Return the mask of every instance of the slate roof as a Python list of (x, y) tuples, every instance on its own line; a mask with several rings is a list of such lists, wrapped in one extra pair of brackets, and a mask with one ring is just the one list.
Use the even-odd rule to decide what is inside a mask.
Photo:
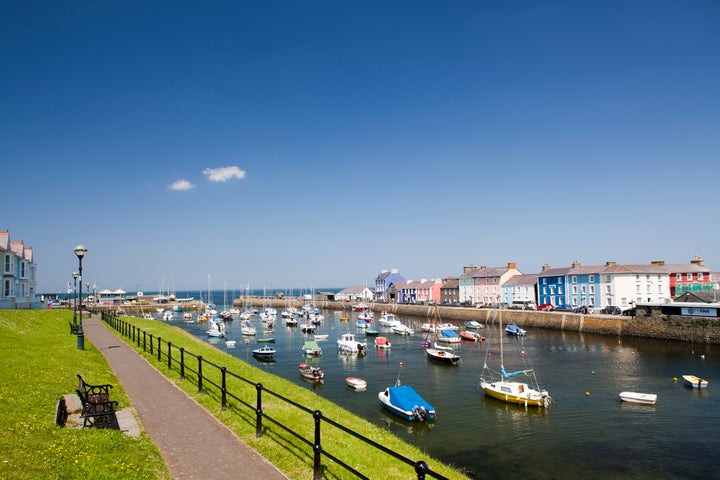
[(511, 286), (532, 285), (537, 284), (538, 274), (522, 274), (520, 275), (515, 275), (509, 278), (503, 285), (503, 287)]

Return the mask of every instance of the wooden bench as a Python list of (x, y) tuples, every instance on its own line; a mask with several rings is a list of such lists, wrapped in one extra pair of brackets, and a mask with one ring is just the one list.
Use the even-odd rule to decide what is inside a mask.
[(118, 404), (117, 401), (110, 400), (110, 389), (112, 385), (108, 384), (94, 385), (86, 383), (78, 373), (79, 387), (76, 391), (80, 399), (82, 406), (83, 427), (88, 427), (118, 429), (120, 428), (115, 411)]

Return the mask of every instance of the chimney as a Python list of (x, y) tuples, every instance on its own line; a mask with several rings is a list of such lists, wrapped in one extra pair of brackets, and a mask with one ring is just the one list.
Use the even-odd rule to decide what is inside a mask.
[(692, 264), (699, 266), (704, 266), (704, 259), (696, 255), (690, 262)]
[(469, 264), (471, 265), (465, 265), (463, 268), (463, 273), (466, 273), (477, 268), (475, 265)]
[(516, 262), (508, 262), (507, 264), (507, 268), (510, 269), (517, 269)]
[(581, 266), (580, 262), (576, 260), (572, 262), (571, 268), (576, 268)]
[(480, 268), (480, 270), (486, 270), (487, 268), (487, 266), (483, 265), (481, 265)]
[(550, 265), (546, 263), (542, 265), (542, 269), (541, 271), (543, 272), (549, 269), (550, 269)]
[(650, 263), (655, 266), (663, 266), (665, 265), (665, 261), (663, 260), (652, 260)]
[(609, 267), (612, 266), (616, 266), (616, 262), (614, 261), (606, 261), (605, 265)]

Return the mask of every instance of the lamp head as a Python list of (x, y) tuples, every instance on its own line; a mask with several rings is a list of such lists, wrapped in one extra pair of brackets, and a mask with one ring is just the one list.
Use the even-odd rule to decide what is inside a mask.
[(79, 275), (78, 272), (74, 272), (73, 271), (72, 276), (75, 280), (77, 279)]
[(87, 249), (84, 245), (80, 244), (74, 248), (74, 252), (79, 259), (83, 258), (87, 251)]

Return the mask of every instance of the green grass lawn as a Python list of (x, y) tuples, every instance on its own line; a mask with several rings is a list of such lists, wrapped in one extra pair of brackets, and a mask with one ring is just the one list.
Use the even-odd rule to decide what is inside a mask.
[(146, 434), (138, 438), (132, 438), (116, 430), (63, 428), (55, 424), (55, 406), (62, 395), (75, 392), (78, 372), (90, 383), (113, 383), (112, 398), (118, 400), (121, 408), (128, 406), (128, 400), (102, 355), (89, 342), (85, 341), (85, 350), (78, 350), (76, 336), (68, 334), (73, 312), (66, 310), (0, 311), (0, 358), (2, 374), (0, 380), (0, 479), (169, 479), (170, 475), (159, 452)]
[[(4, 462), (0, 469), (0, 478), (170, 478), (158, 452), (146, 436), (136, 440), (116, 431), (60, 428), (54, 425), (54, 406), (61, 394), (75, 391), (77, 372), (92, 383), (110, 383), (114, 385), (113, 398), (120, 402), (120, 408), (128, 405), (128, 400), (101, 354), (85, 339), (85, 351), (76, 350), (76, 337), (69, 335), (68, 321), (72, 318), (72, 311), (0, 311), (0, 345), (7, 374), (0, 379), (0, 421), (3, 425), (0, 451)], [(187, 350), (292, 400), (306, 406), (343, 425), (352, 426), (359, 433), (413, 460), (426, 460), (434, 471), (453, 479), (467, 478), (460, 472), (434, 459), (420, 449), (407, 444), (391, 433), (322, 398), (313, 392), (255, 367), (221, 351), (182, 330), (154, 320), (123, 317), (141, 329)], [(178, 369), (168, 370), (165, 355), (159, 363), (154, 356), (144, 354), (148, 361), (235, 432), (246, 442), (293, 479), (312, 478), (313, 453), (312, 448), (266, 420), (263, 435), (256, 439), (254, 411), (231, 399), (225, 412), (220, 407), (219, 394), (214, 388), (198, 394), (197, 383), (190, 373), (186, 379), (180, 379)], [(323, 447), (370, 478), (387, 479), (415, 478), (413, 468), (322, 422)], [(263, 411), (312, 441), (314, 422), (309, 414), (264, 394)], [(232, 378), (228, 383), (228, 389), (251, 405), (255, 404), (256, 388)], [(324, 456), (324, 479), (350, 479), (355, 477)], [(219, 377), (211, 368), (202, 373)], [(36, 453), (27, 456), (26, 449)], [(142, 347), (132, 346), (141, 353)]]

